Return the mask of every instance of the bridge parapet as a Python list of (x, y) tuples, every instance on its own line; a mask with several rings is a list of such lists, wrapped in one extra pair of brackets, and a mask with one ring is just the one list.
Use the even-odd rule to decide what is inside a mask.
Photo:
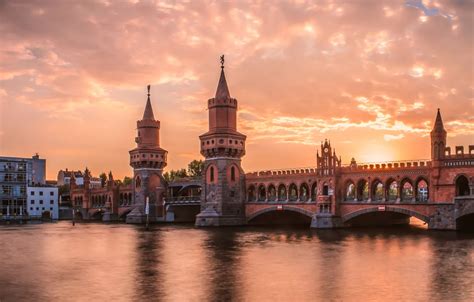
[(247, 173), (246, 174), (247, 177), (260, 177), (277, 176), (292, 175), (311, 174), (315, 174), (317, 171), (317, 169), (313, 167), (303, 167), (305, 168), (300, 168), (280, 169), (276, 169), (259, 171), (255, 171)]
[(427, 168), (431, 167), (431, 160), (408, 160), (406, 161), (394, 161), (379, 163), (364, 163), (343, 165), (341, 169), (343, 172), (360, 171), (365, 171), (372, 170), (377, 171), (384, 170), (411, 169)]

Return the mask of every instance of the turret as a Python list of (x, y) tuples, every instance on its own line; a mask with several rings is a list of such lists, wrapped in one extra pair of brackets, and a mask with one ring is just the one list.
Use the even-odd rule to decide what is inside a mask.
[(444, 127), (439, 107), (438, 109), (435, 121), (434, 126), (430, 134), (431, 136), (431, 160), (436, 161), (443, 159), (445, 154), (446, 142), (447, 133)]
[(163, 169), (167, 164), (167, 151), (161, 148), (159, 138), (160, 121), (155, 120), (150, 98), (150, 85), (147, 86), (148, 91), (146, 104), (142, 120), (137, 121), (137, 136), (135, 140), (137, 147), (129, 152), (130, 154), (130, 165), (134, 168), (150, 168)]

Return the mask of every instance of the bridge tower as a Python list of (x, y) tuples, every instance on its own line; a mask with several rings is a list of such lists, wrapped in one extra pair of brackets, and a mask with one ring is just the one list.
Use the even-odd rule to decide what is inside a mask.
[(215, 97), (208, 100), (209, 124), (209, 131), (200, 136), (201, 153), (205, 158), (203, 174), (203, 186), (201, 194), (201, 212), (196, 217), (196, 226), (207, 226), (240, 225), (245, 224), (245, 175), (241, 165), (241, 159), (245, 153), (245, 144), (246, 136), (237, 131), (237, 102), (236, 98), (231, 98), (224, 73), (224, 56), (221, 56), (221, 73)]
[(146, 219), (145, 210), (145, 206), (146, 198), (149, 198), (149, 221), (152, 222), (163, 219), (163, 196), (166, 191), (166, 183), (162, 175), (163, 169), (167, 164), (167, 151), (161, 148), (159, 138), (160, 121), (155, 119), (150, 98), (150, 85), (148, 85), (148, 96), (142, 120), (137, 121), (137, 136), (135, 140), (137, 147), (129, 151), (130, 157), (130, 164), (133, 168), (134, 174), (133, 182), (134, 190), (134, 209), (126, 216), (126, 223), (144, 223)]

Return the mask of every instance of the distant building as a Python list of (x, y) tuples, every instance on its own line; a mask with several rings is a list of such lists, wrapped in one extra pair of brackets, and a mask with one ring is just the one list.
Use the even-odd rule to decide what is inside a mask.
[[(83, 185), (84, 183), (84, 176), (83, 172), (78, 170), (79, 171), (68, 170), (66, 167), (66, 170), (60, 170), (58, 173), (57, 182), (57, 186), (70, 185), (70, 183), (72, 175), (74, 175), (76, 185)], [(100, 178), (96, 177), (91, 177), (90, 182), (90, 186), (94, 188), (98, 188), (102, 187), (102, 182)]]
[(8, 157), (0, 157), (0, 219), (8, 219), (18, 217), (26, 216), (27, 212), (27, 187), (35, 185), (45, 185), (46, 161), (47, 160), (39, 158), (38, 153), (30, 158)]
[(58, 197), (58, 188), (53, 186), (27, 186), (27, 212), (30, 218), (47, 218), (58, 219), (59, 206)]

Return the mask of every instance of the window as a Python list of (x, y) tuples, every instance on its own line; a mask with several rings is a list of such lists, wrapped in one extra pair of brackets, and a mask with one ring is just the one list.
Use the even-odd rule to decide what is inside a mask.
[(39, 204), (43, 204), (43, 200), (41, 200), (40, 199)]
[(53, 205), (54, 204), (54, 200), (50, 200), (50, 204)]
[(39, 209), (39, 207), (36, 207), (37, 212)]
[(43, 191), (40, 191), (39, 194), (41, 196), (43, 196)]
[(30, 200), (32, 201), (29, 203), (34, 204), (34, 200)]
[(214, 167), (211, 167), (210, 170), (210, 181), (213, 182), (214, 182)]
[(54, 196), (54, 192), (52, 190), (50, 193), (50, 196)]
[(231, 181), (235, 181), (235, 168), (233, 165), (231, 168)]
[(50, 207), (50, 211), (52, 211), (54, 209)]
[(35, 194), (34, 190), (33, 192), (32, 190), (30, 193), (31, 196), (34, 196)]
[(33, 211), (33, 207), (30, 207), (30, 210)]
[(42, 208), (43, 212), (45, 209), (43, 206)]

